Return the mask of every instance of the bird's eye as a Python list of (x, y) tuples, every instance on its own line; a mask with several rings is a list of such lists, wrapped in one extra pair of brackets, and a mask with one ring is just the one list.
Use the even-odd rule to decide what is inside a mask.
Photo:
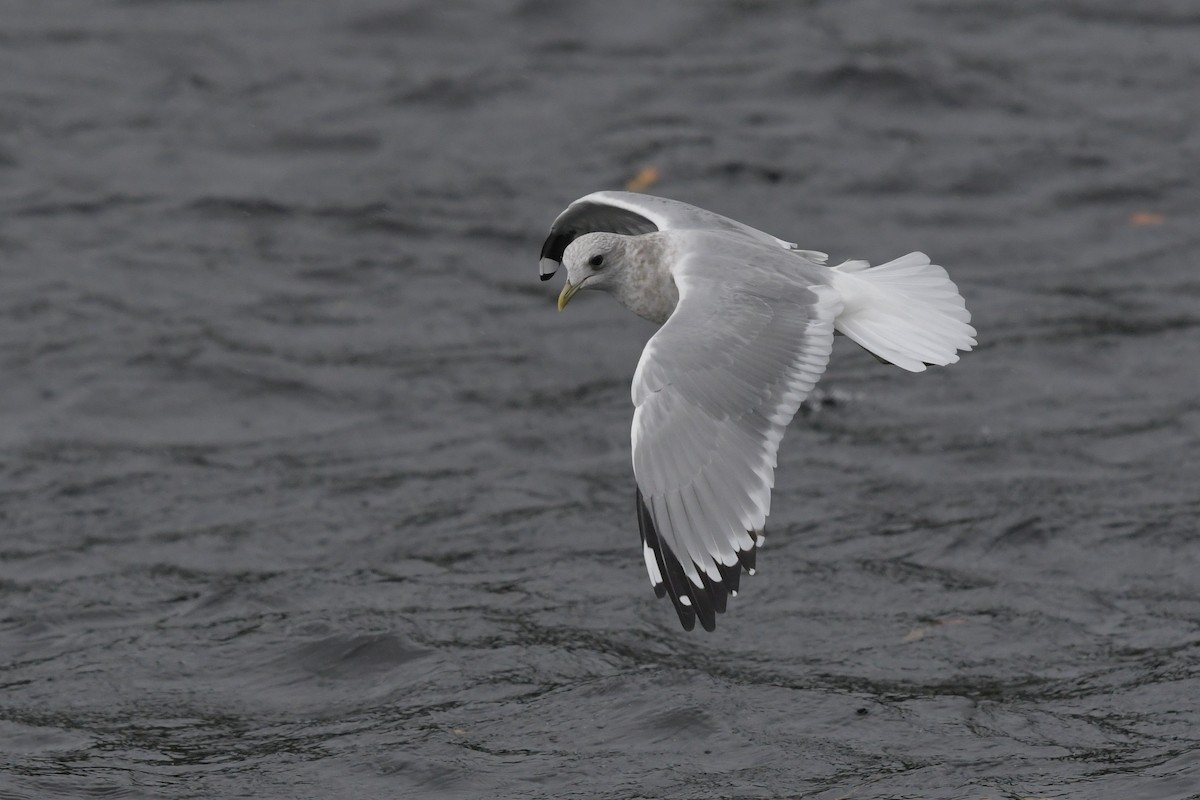
[(588, 263), (594, 268), (598, 268), (602, 266), (604, 259), (602, 253), (591, 256)]

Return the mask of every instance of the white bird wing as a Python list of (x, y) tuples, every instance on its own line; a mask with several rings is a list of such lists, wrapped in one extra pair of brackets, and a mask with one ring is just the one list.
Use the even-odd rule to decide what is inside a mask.
[(658, 596), (669, 593), (685, 629), (693, 629), (697, 615), (706, 630), (715, 628), (715, 613), (724, 611), (728, 595), (736, 592), (742, 566), (751, 572), (770, 506), (777, 451), (785, 429), (825, 369), (832, 347), (834, 319), (841, 310), (840, 295), (786, 252), (720, 236), (698, 236), (694, 247), (671, 267), (680, 296), (676, 310), (645, 347), (633, 379), (632, 398), (636, 408), (632, 428), (633, 465), (638, 488), (637, 508), (647, 569)]
[(577, 236), (594, 232), (608, 232), (631, 235), (667, 230), (710, 230), (740, 233), (761, 242), (779, 246), (816, 263), (826, 263), (828, 255), (817, 251), (802, 250), (794, 243), (783, 240), (727, 217), (675, 200), (631, 192), (601, 191), (589, 194), (573, 202), (555, 220), (542, 249), (539, 266), (541, 280), (549, 280), (560, 266), (565, 249)]

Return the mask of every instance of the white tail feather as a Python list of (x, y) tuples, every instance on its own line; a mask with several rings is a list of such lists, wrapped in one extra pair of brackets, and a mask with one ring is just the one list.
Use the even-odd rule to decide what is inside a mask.
[(850, 261), (833, 268), (832, 286), (843, 296), (843, 310), (835, 320), (835, 329), (877, 356), (912, 373), (924, 371), (927, 365), (947, 365), (958, 361), (957, 351), (969, 351), (976, 343), (976, 331), (969, 323), (971, 317), (963, 299), (943, 267), (931, 264), (926, 254), (915, 252), (873, 268), (861, 261)]

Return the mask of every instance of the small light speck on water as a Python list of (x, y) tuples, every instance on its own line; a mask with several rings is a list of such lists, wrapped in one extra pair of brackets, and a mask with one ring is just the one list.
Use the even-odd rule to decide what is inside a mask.
[[(214, 3), (51, 0), (6, 6), (1, 34), (0, 203), (0, 798), (1050, 798), (1200, 798), (1200, 437), (1195, 100), (1200, 18), (1193, 3), (806, 3), (397, 2), (375, 0)], [(554, 311), (559, 281), (539, 283), (536, 257), (551, 220), (574, 197), (631, 181), (833, 255), (878, 262), (920, 249), (948, 268), (971, 307), (981, 346), (956, 365), (915, 376), (882, 366), (845, 340), (783, 445), (766, 545), (715, 634), (685, 633), (647, 584), (632, 505), (629, 381), (650, 327), (598, 295)]]

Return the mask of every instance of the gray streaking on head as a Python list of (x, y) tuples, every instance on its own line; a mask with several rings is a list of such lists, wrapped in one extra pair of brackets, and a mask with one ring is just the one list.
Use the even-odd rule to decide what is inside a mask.
[(633, 378), (632, 453), (637, 490), (636, 508), (647, 571), (657, 595), (669, 594), (684, 629), (692, 630), (697, 619), (711, 632), (730, 595), (736, 595), (742, 568), (752, 575), (770, 505), (777, 451), (785, 429), (825, 369), (836, 330), (883, 360), (912, 372), (953, 363), (976, 344), (965, 303), (943, 268), (916, 252), (873, 268), (858, 260), (828, 268), (825, 254), (806, 250), (730, 219), (677, 201), (626, 192), (597, 192), (572, 203), (556, 220), (543, 248), (540, 268), (543, 281), (565, 266), (568, 277), (557, 302), (560, 310), (582, 289), (604, 290), (633, 312), (662, 326), (645, 347)]

